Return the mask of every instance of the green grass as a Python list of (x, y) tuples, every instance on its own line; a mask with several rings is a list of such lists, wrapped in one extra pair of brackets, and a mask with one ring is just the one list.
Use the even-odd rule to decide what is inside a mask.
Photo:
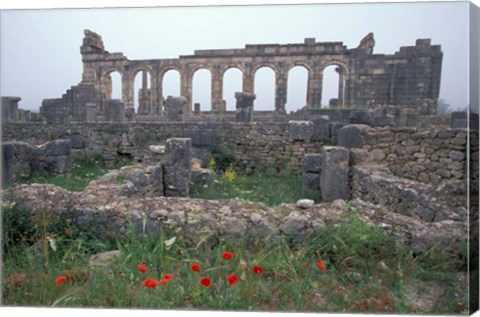
[[(49, 228), (49, 234), (56, 239), (57, 251), (49, 250), (49, 267), (45, 267), (45, 254), (34, 255), (29, 247), (35, 239), (12, 240), (13, 236), (31, 235), (38, 238), (40, 233), (21, 226), (16, 228), (12, 221), (20, 213), (24, 219), (27, 214), (19, 212), (19, 206), (5, 206), (4, 223), (14, 227), (4, 227), (3, 236), (4, 249), (3, 260), (2, 300), (4, 305), (14, 306), (96, 307), (263, 311), (334, 312), (401, 313), (415, 313), (408, 303), (404, 283), (411, 278), (427, 281), (431, 278), (441, 278), (447, 288), (445, 298), (436, 301), (430, 313), (465, 313), (465, 301), (458, 291), (463, 285), (459, 285), (453, 274), (460, 268), (456, 259), (437, 252), (427, 252), (423, 260), (399, 249), (392, 238), (354, 216), (346, 219), (346, 223), (330, 226), (301, 244), (292, 244), (287, 239), (243, 240), (232, 241), (226, 236), (222, 243), (215, 245), (204, 243), (188, 246), (179, 233), (165, 230), (161, 236), (137, 236), (130, 234), (123, 238), (111, 241), (87, 238), (87, 234), (96, 232), (93, 227), (75, 235), (67, 235), (61, 226)], [(88, 258), (92, 253), (114, 249), (121, 250), (121, 256), (106, 267), (88, 266)], [(142, 283), (147, 278), (161, 279), (164, 273), (175, 274), (170, 284), (148, 289)], [(237, 284), (230, 286), (225, 279), (231, 273), (241, 278)], [(67, 275), (67, 282), (60, 287), (55, 284), (55, 277)], [(206, 288), (199, 284), (202, 277), (211, 277), (212, 285)], [(253, 274), (252, 266), (256, 264), (265, 269), (261, 275)], [(234, 257), (228, 261), (222, 257), (222, 251), (233, 251)], [(200, 272), (191, 272), (190, 265), (195, 262), (201, 265)], [(140, 262), (150, 269), (142, 274), (136, 269)], [(316, 264), (322, 260), (327, 270), (320, 270)], [(388, 268), (378, 267), (381, 262)], [(442, 266), (432, 264), (442, 261)], [(16, 223), (25, 225), (25, 220)]]
[(190, 188), (190, 197), (214, 200), (225, 199), (233, 199), (238, 198), (250, 201), (265, 203), (268, 206), (275, 206), (284, 203), (295, 203), (297, 200), (306, 198), (313, 199), (317, 203), (321, 202), (321, 197), (317, 194), (304, 192), (302, 189), (302, 182), (300, 177), (296, 176), (261, 176), (263, 175), (238, 176), (232, 181), (227, 181), (224, 177), (216, 175), (214, 182), (207, 187), (196, 187)]
[(83, 191), (91, 181), (96, 179), (105, 174), (111, 169), (115, 169), (128, 164), (131, 161), (123, 160), (116, 161), (111, 164), (107, 164), (104, 160), (96, 158), (88, 160), (76, 160), (72, 162), (72, 167), (69, 172), (59, 175), (43, 175), (38, 173), (34, 173), (27, 177), (22, 177), (18, 179), (19, 183), (30, 184), (36, 183), (45, 184), (52, 184), (61, 187), (70, 191)]

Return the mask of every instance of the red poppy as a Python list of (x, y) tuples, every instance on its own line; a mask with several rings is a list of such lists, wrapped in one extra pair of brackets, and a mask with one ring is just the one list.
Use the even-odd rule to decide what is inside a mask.
[(59, 286), (61, 286), (66, 282), (67, 278), (67, 277), (63, 275), (61, 276), (60, 276), (55, 279), (55, 283)]
[(148, 271), (148, 268), (144, 265), (142, 264), (138, 264), (138, 270), (142, 273), (144, 273)]
[(262, 274), (264, 270), (261, 266), (257, 265), (254, 265), (252, 269), (254, 273), (258, 275)]
[(164, 273), (163, 278), (167, 280), (172, 280), (174, 276), (173, 274), (165, 274)]
[(211, 283), (211, 279), (207, 277), (205, 277), (200, 280), (200, 284), (205, 287), (209, 287)]
[(326, 268), (323, 262), (324, 261), (318, 261), (317, 264), (318, 268), (323, 271), (324, 270), (326, 270)]
[(145, 287), (150, 288), (154, 288), (158, 286), (159, 283), (160, 282), (152, 278), (145, 279), (143, 283)]
[(170, 279), (167, 279), (165, 278), (163, 279), (157, 282), (159, 282), (159, 284), (166, 285), (169, 283)]
[(200, 270), (200, 265), (197, 263), (192, 263), (190, 267), (192, 271), (197, 272)]
[(228, 252), (224, 252), (223, 251), (222, 256), (225, 260), (229, 260), (232, 259), (233, 255), (233, 253), (231, 252), (226, 251)]
[(238, 282), (239, 280), (240, 282), (240, 278), (234, 275), (235, 274), (231, 274), (227, 276), (227, 279), (228, 283), (232, 286)]

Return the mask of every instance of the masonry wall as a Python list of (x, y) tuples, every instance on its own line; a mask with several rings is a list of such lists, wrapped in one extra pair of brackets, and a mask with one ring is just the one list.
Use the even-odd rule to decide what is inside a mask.
[(300, 174), (303, 157), (304, 153), (317, 153), (324, 144), (321, 142), (311, 142), (307, 139), (289, 140), (290, 130), (289, 123), (255, 123), (247, 124), (225, 123), (143, 123), (105, 124), (89, 123), (56, 125), (29, 123), (31, 124), (3, 124), (3, 141), (13, 140), (29, 142), (38, 145), (50, 140), (65, 138), (72, 138), (72, 155), (79, 157), (98, 154), (109, 160), (113, 160), (118, 156), (127, 156), (139, 161), (155, 160), (155, 153), (149, 150), (149, 145), (164, 145), (167, 138), (176, 137), (188, 137), (192, 139), (193, 152), (192, 156), (202, 160), (203, 165), (207, 164), (213, 152), (221, 164), (232, 164), (233, 168), (246, 174), (267, 172), (276, 174), (287, 173)]
[(364, 135), (365, 144), (362, 148), (369, 151), (373, 156), (376, 162), (388, 165), (389, 169), (397, 176), (404, 177), (420, 181), (420, 182), (436, 184), (443, 180), (465, 179), (466, 167), (467, 139), (467, 129), (440, 129), (419, 130), (415, 128), (394, 128), (388, 129), (378, 128), (376, 129), (367, 129)]

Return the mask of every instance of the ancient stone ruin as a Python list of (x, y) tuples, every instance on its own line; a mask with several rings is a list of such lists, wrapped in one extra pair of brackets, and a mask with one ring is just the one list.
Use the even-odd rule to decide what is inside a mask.
[[(442, 58), (443, 54), (439, 45), (431, 45), (431, 39), (419, 39), (414, 46), (401, 47), (394, 55), (373, 54), (375, 42), (373, 33), (366, 35), (356, 48), (349, 49), (341, 42), (316, 42), (314, 38), (306, 38), (302, 44), (273, 44), (247, 45), (242, 49), (198, 50), (192, 55), (183, 55), (176, 59), (130, 60), (121, 53), (111, 53), (106, 50), (101, 36), (89, 30), (85, 30), (83, 42), (80, 49), (83, 65), (82, 81), (70, 89), (59, 99), (47, 99), (43, 101), (40, 112), (47, 122), (62, 122), (66, 121), (83, 122), (122, 121), (126, 120), (145, 121), (170, 121), (185, 120), (185, 116), (199, 114), (192, 105), (192, 84), (195, 71), (206, 68), (211, 74), (211, 114), (226, 113), (223, 91), (223, 75), (229, 68), (238, 68), (243, 74), (243, 94), (254, 94), (254, 81), (256, 69), (267, 66), (275, 72), (275, 99), (274, 112), (278, 115), (286, 115), (285, 107), (287, 100), (288, 72), (294, 66), (304, 66), (308, 72), (306, 109), (316, 109), (321, 108), (323, 72), (327, 66), (335, 65), (339, 76), (339, 97), (329, 103), (339, 108), (354, 106), (365, 108), (372, 105), (391, 105), (410, 109), (422, 114), (435, 114), (439, 93)], [(182, 81), (180, 95), (186, 99), (186, 112), (181, 115), (172, 113), (166, 96), (162, 95), (164, 74), (170, 70), (178, 70)], [(112, 72), (121, 73), (122, 100), (112, 101)], [(134, 108), (134, 79), (138, 72), (142, 72), (142, 86), (139, 92), (139, 106), (136, 114)], [(244, 122), (249, 117), (245, 109), (239, 114)], [(147, 85), (150, 77), (150, 89)]]

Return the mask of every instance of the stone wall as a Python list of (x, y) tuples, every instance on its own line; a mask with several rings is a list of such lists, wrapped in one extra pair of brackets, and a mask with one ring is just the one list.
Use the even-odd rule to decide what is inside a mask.
[(319, 151), (324, 144), (319, 141), (313, 141), (311, 133), (301, 133), (291, 136), (291, 123), (251, 123), (247, 124), (225, 123), (126, 123), (107, 124), (91, 123), (65, 124), (44, 124), (36, 123), (22, 124), (3, 124), (3, 142), (12, 140), (23, 141), (38, 145), (50, 140), (67, 138), (72, 140), (72, 157), (85, 157), (89, 155), (99, 154), (108, 160), (113, 160), (120, 155), (131, 157), (138, 161), (147, 162), (151, 160), (155, 160), (156, 154), (149, 150), (150, 145), (164, 145), (167, 139), (173, 137), (184, 137), (192, 139), (192, 156), (200, 159), (203, 167), (207, 165), (213, 152), (219, 162), (226, 164), (231, 164), (235, 171), (249, 174), (269, 172), (274, 173), (290, 173), (300, 174), (303, 157), (304, 153), (314, 153)]

